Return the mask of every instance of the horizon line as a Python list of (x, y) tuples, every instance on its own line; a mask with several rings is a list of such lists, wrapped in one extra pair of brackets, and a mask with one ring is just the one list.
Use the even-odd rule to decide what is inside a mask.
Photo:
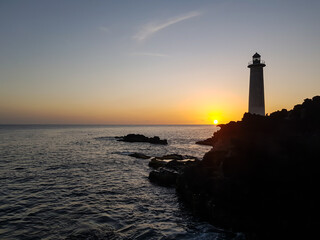
[(63, 126), (212, 126), (216, 126), (218, 125), (211, 124), (207, 123), (209, 124), (89, 124), (83, 123), (85, 124), (69, 123), (65, 123), (67, 124), (61, 123), (0, 123), (0, 126), (31, 126), (40, 125)]

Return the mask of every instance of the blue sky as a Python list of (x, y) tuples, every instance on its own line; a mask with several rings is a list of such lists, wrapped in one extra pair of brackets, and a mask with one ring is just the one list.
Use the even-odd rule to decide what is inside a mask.
[(249, 78), (248, 62), (256, 51), (260, 53), (267, 65), (265, 69), (265, 83), (266, 111), (270, 112), (284, 108), (291, 108), (305, 98), (319, 94), (320, 84), (319, 78), (320, 72), (320, 25), (320, 1), (256, 1), (252, 0), (234, 1), (168, 1), (92, 1), (53, 1), (39, 0), (19, 1), (0, 1), (0, 123), (94, 123), (117, 124), (207, 124), (216, 118), (222, 121), (239, 120), (247, 109)]

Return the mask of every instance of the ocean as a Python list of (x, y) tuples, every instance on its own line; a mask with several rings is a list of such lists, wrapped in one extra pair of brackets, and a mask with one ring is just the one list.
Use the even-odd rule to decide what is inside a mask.
[[(218, 128), (214, 126), (112, 126), (38, 125), (0, 125), (0, 239), (145, 239), (240, 239), (236, 234), (225, 231), (193, 216), (185, 205), (179, 202), (174, 188), (168, 188), (155, 185), (148, 180), (148, 175), (151, 170), (148, 166), (149, 160), (138, 159), (127, 155), (136, 151), (150, 156), (160, 156), (174, 153), (184, 155), (191, 155), (201, 159), (211, 147), (194, 144), (196, 141), (210, 137)], [(146, 143), (129, 143), (116, 141), (115, 136), (122, 136), (131, 133), (139, 133), (149, 137), (158, 136), (162, 139), (168, 139), (168, 145), (157, 145)]]

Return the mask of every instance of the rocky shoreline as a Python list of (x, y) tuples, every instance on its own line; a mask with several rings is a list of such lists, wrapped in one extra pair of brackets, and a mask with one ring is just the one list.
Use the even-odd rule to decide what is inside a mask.
[(170, 155), (166, 155), (162, 157), (157, 157), (150, 159), (149, 166), (155, 170), (150, 172), (149, 176), (149, 180), (159, 185), (166, 186), (175, 186), (178, 176), (182, 174), (184, 169), (189, 166), (193, 166), (200, 161), (196, 158), (191, 156), (184, 156), (176, 154), (172, 154)]
[(296, 105), (290, 112), (284, 109), (273, 113), (268, 116), (253, 115), (246, 113), (241, 121), (224, 124), (219, 131), (205, 143), (214, 147), (204, 156), (202, 161), (181, 159), (151, 159), (150, 166), (157, 169), (150, 172), (149, 180), (164, 186), (174, 186), (181, 200), (187, 204), (196, 215), (224, 228), (246, 233), (247, 239), (294, 239), (298, 236), (307, 239), (318, 233), (316, 229), (320, 227), (319, 215), (320, 211), (318, 191), (320, 184), (320, 159), (319, 155), (320, 143), (320, 95), (310, 99), (306, 99), (302, 104)]

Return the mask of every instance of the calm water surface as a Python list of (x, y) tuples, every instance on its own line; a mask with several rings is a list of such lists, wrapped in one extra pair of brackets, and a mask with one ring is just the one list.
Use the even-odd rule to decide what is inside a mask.
[[(0, 126), (0, 239), (235, 239), (234, 235), (220, 230), (191, 216), (187, 209), (178, 202), (174, 189), (161, 187), (151, 184), (147, 178), (150, 171), (147, 160), (136, 159), (127, 155), (133, 152), (139, 152), (152, 156), (158, 156), (174, 153), (185, 155), (192, 155), (200, 158), (211, 148), (194, 144), (198, 140), (210, 137), (216, 129), (212, 126)], [(116, 141), (114, 137), (125, 135), (130, 133), (139, 133), (150, 137), (155, 135), (168, 139), (169, 144), (165, 146), (145, 143), (128, 143)]]

